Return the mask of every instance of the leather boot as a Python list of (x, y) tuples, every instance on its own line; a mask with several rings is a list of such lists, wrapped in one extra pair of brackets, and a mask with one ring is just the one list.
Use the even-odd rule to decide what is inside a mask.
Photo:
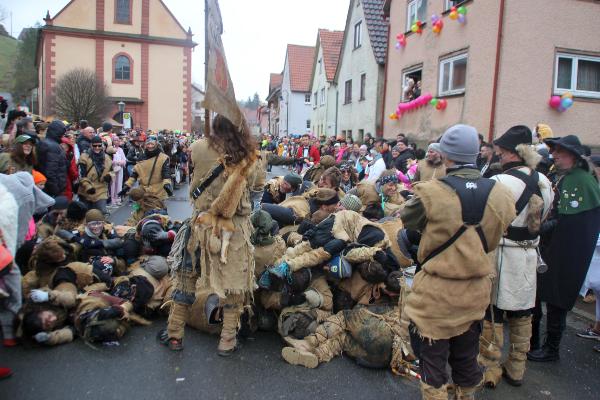
[(442, 385), (440, 388), (436, 388), (425, 383), (421, 381), (421, 392), (423, 400), (448, 400), (448, 394), (447, 385)]
[(217, 351), (218, 355), (226, 357), (232, 354), (237, 348), (238, 343), (237, 336), (240, 320), (241, 310), (241, 306), (231, 305), (225, 305), (223, 308), (223, 325)]
[(545, 343), (540, 349), (528, 352), (527, 355), (527, 360), (535, 362), (547, 362), (558, 361), (560, 358), (558, 348), (555, 348)]
[(503, 324), (492, 324), (492, 322), (484, 320), (482, 333), (479, 340), (479, 352), (478, 361), (481, 366), (484, 367), (484, 384), (488, 387), (495, 388), (501, 379), (502, 375), (502, 369), (500, 362), (502, 355), (502, 350), (504, 338), (503, 335)]
[(509, 352), (508, 357), (503, 366), (503, 376), (508, 383), (514, 386), (521, 386), (525, 370), (527, 355), (528, 350), (529, 352), (530, 339), (532, 332), (531, 316), (519, 318), (509, 318), (508, 322), (509, 326)]
[(559, 324), (547, 320), (547, 336), (544, 345), (540, 349), (533, 351), (527, 352), (527, 359), (536, 362), (548, 362), (557, 361), (560, 359), (559, 352), (559, 348), (562, 335), (562, 330)]

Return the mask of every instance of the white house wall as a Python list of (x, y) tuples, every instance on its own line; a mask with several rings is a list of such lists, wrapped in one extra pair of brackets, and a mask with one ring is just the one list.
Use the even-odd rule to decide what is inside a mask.
[[(360, 139), (358, 133), (361, 128), (365, 135), (369, 133), (374, 136), (381, 129), (377, 126), (381, 116), (380, 108), (383, 84), (383, 66), (378, 65), (375, 60), (362, 7), (352, 7), (351, 21), (347, 26), (346, 36), (342, 51), (337, 78), (337, 89), (339, 93), (338, 106), (338, 132), (352, 130), (353, 139)], [(362, 42), (360, 48), (354, 49), (354, 26), (362, 20)], [(345, 95), (345, 82), (352, 78), (352, 102), (344, 105)], [(360, 76), (366, 72), (365, 99), (359, 101), (360, 95)]]

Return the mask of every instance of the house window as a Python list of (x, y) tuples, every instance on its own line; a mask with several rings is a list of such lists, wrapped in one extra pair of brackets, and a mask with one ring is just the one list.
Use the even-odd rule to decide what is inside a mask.
[(320, 102), (320, 104), (322, 107), (325, 103), (325, 88), (322, 88), (320, 94), (321, 92)]
[(457, 6), (467, 1), (468, 0), (444, 0), (444, 11), (450, 10), (453, 6)]
[(360, 88), (360, 96), (359, 101), (365, 100), (365, 91), (366, 79), (366, 75), (364, 72), (362, 75), (361, 73)]
[(467, 64), (467, 54), (462, 54), (457, 56), (445, 59), (440, 62), (440, 70), (438, 91), (440, 96), (458, 94), (464, 93), (465, 91)]
[(132, 24), (131, 17), (131, 0), (115, 0), (115, 23), (122, 24)]
[(364, 129), (360, 129), (359, 128), (358, 133), (357, 141), (361, 143), (364, 141)]
[(402, 72), (402, 90), (401, 101), (406, 102), (413, 100), (420, 96), (421, 92), (422, 65), (418, 65), (420, 66), (412, 67)]
[(307, 121), (306, 119), (306, 129), (309, 130), (310, 130), (311, 126), (311, 122), (309, 118)]
[(425, 22), (427, 18), (427, 0), (409, 0), (407, 11), (406, 30), (407, 32), (411, 30), (411, 25), (417, 20), (421, 20), (419, 21)]
[(356, 49), (360, 47), (362, 43), (362, 21), (360, 21), (354, 25), (354, 49)]
[(564, 93), (568, 91), (577, 96), (583, 97), (600, 98), (600, 57), (578, 55), (559, 53), (556, 57), (556, 69), (554, 87), (554, 92), (560, 94)]
[(195, 108), (196, 110), (200, 110), (202, 107), (202, 103), (200, 102), (195, 102)]
[(352, 130), (347, 130), (347, 134), (346, 138), (352, 138)]
[(126, 83), (132, 83), (132, 62), (131, 58), (127, 55), (123, 54), (117, 54), (113, 60), (114, 72), (114, 76), (113, 81), (117, 82)]
[(306, 93), (305, 96), (305, 104), (311, 104), (311, 95), (310, 93)]
[(322, 74), (322, 59), (320, 59), (318, 60), (319, 68), (319, 74)]
[(316, 108), (317, 106), (317, 100), (318, 92), (314, 92), (313, 97), (313, 108)]
[(345, 87), (344, 104), (348, 104), (351, 103), (352, 99), (352, 80), (347, 80), (345, 83)]

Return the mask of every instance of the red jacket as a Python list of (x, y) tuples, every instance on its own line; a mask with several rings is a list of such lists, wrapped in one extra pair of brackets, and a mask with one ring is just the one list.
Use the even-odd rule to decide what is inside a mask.
[(79, 178), (79, 174), (77, 166), (74, 155), (74, 149), (68, 138), (63, 137), (61, 141), (69, 147), (69, 151), (66, 154), (68, 167), (66, 188), (65, 189), (64, 195), (71, 201), (73, 197), (73, 192), (72, 187), (73, 183)]
[[(309, 151), (309, 157), (315, 164), (319, 162), (320, 160), (320, 154), (318, 148), (315, 146), (310, 146)], [(303, 151), (304, 147), (300, 146), (298, 149), (296, 158), (304, 158), (303, 155)]]

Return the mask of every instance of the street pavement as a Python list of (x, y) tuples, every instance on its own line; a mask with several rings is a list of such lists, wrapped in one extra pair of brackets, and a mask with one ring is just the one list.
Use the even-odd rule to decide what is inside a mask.
[[(86, 344), (78, 339), (74, 343), (51, 348), (0, 348), (0, 366), (10, 366), (15, 376), (0, 382), (0, 400), (30, 400), (87, 399), (95, 400), (130, 399), (258, 399), (419, 399), (420, 395), (418, 382), (393, 375), (389, 370), (371, 370), (357, 366), (353, 361), (343, 356), (312, 370), (289, 365), (280, 356), (282, 341), (273, 333), (258, 332), (253, 338), (243, 340), (242, 349), (227, 359), (216, 355), (217, 338), (187, 328), (183, 352), (171, 352), (156, 341), (156, 332), (165, 326), (165, 319), (157, 319), (148, 327), (134, 327), (117, 346), (106, 347)], [(586, 327), (589, 321), (570, 315), (559, 362), (542, 364), (529, 363), (523, 388), (514, 388), (502, 382), (496, 390), (485, 389), (478, 397), (484, 399), (598, 399), (600, 395), (600, 353), (593, 352), (592, 346), (600, 343), (575, 337), (576, 330)], [(190, 216), (191, 209), (187, 197), (187, 188), (181, 188), (168, 203), (169, 214), (178, 220)], [(129, 214), (131, 207), (125, 206), (113, 212), (111, 219), (117, 223), (123, 222)], [(274, 168), (274, 173), (283, 174), (284, 169)]]

